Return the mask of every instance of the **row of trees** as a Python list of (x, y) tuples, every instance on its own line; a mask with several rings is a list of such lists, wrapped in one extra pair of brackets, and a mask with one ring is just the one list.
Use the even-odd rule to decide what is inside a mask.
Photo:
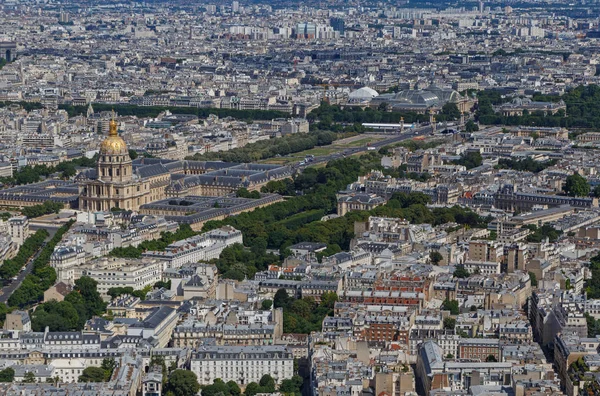
[(495, 168), (500, 169), (511, 169), (519, 171), (538, 173), (547, 168), (553, 166), (557, 163), (557, 160), (537, 161), (533, 160), (532, 158), (528, 157), (528, 158), (519, 160), (503, 158), (499, 159), (498, 164)]
[(28, 207), (24, 207), (21, 211), (21, 213), (29, 218), (34, 218), (54, 213), (58, 213), (62, 209), (64, 208), (64, 204), (51, 201), (45, 201), (44, 203)]
[(18, 102), (4, 101), (0, 101), (0, 108), (2, 108), (17, 105), (19, 106), (28, 112), (32, 111), (30, 110), (42, 109), (43, 105), (41, 103), (31, 102), (20, 101)]
[[(206, 108), (188, 107), (166, 106), (143, 106), (119, 104), (116, 105), (99, 103), (94, 105), (95, 111), (114, 111), (122, 116), (136, 116), (142, 118), (156, 118), (161, 112), (168, 111), (174, 114), (190, 114), (198, 116), (200, 118), (206, 118), (212, 114), (222, 117), (232, 117), (237, 119), (250, 121), (257, 120), (270, 120), (278, 118), (286, 118), (290, 116), (289, 114), (284, 112), (271, 110), (242, 110), (219, 108)], [(59, 105), (59, 108), (67, 111), (70, 117), (87, 114), (88, 106)]]
[[(590, 259), (590, 268), (592, 275), (591, 280), (587, 282), (586, 287), (586, 291), (588, 299), (595, 299), (600, 298), (600, 254), (598, 254)], [(600, 331), (597, 333), (600, 334)]]
[(21, 185), (39, 182), (43, 178), (45, 178), (55, 173), (61, 173), (61, 176), (66, 179), (76, 175), (76, 167), (95, 167), (97, 162), (97, 155), (92, 158), (83, 157), (62, 162), (55, 166), (39, 165), (32, 166), (28, 165), (21, 168), (10, 177), (0, 177), (0, 183), (10, 185)]
[[(311, 128), (321, 130), (336, 130), (341, 128), (335, 128), (341, 125), (351, 126), (351, 129), (344, 130), (360, 132), (365, 131), (361, 123), (399, 123), (402, 118), (406, 123), (429, 122), (429, 115), (412, 112), (406, 112), (390, 111), (392, 107), (387, 103), (381, 103), (377, 109), (368, 107), (364, 109), (360, 107), (342, 107), (338, 105), (331, 105), (326, 102), (322, 102), (320, 106), (308, 114), (307, 117), (312, 123)], [(460, 111), (455, 103), (447, 103), (443, 105), (440, 113), (436, 115), (436, 120), (442, 122), (459, 120), (461, 115)]]
[(259, 199), (261, 194), (257, 191), (253, 191), (251, 192), (245, 188), (241, 188), (236, 191), (236, 197), (241, 198)]
[(19, 288), (15, 290), (8, 300), (8, 306), (15, 307), (24, 308), (40, 301), (43, 297), (43, 293), (56, 282), (56, 273), (54, 269), (48, 265), (52, 254), (56, 246), (61, 240), (63, 236), (70, 228), (75, 220), (71, 220), (59, 228), (55, 234), (51, 239), (44, 247), (33, 263), (33, 272), (27, 276)]
[[(360, 159), (349, 158), (330, 162), (327, 167), (318, 169), (310, 168), (292, 181), (296, 190), (302, 191), (304, 195), (294, 197), (266, 208), (261, 208), (219, 221), (210, 221), (205, 224), (203, 232), (225, 225), (230, 225), (242, 231), (245, 245), (258, 252), (264, 247), (278, 249), (283, 257), (287, 247), (295, 243), (306, 241), (326, 243), (330, 247), (329, 254), (344, 249), (348, 249), (350, 241), (354, 235), (354, 222), (365, 221), (369, 215), (404, 218), (416, 224), (429, 223), (436, 225), (454, 222), (474, 227), (485, 227), (490, 220), (482, 218), (472, 211), (458, 207), (427, 209), (430, 198), (422, 193), (396, 194), (384, 205), (367, 212), (351, 212), (342, 217), (323, 222), (319, 221), (323, 214), (332, 213), (336, 207), (336, 192), (355, 179), (358, 174), (364, 170)], [(236, 278), (251, 275), (256, 269), (249, 265), (246, 270), (248, 260), (257, 260), (243, 256), (241, 247), (237, 250), (238, 257), (228, 261), (226, 266), (221, 263), (216, 264), (225, 272), (236, 266)]]
[(274, 138), (260, 141), (227, 151), (215, 152), (210, 152), (202, 154), (196, 154), (190, 159), (199, 160), (218, 160), (230, 162), (254, 162), (279, 156), (283, 156), (311, 149), (318, 146), (323, 146), (331, 144), (338, 137), (335, 133), (324, 131), (319, 132), (301, 133), (288, 135), (281, 138)]
[[(301, 396), (302, 378), (296, 375), (289, 379), (283, 379), (277, 391), (275, 380), (269, 374), (265, 374), (260, 378), (259, 383), (253, 382), (249, 383), (245, 389), (244, 396), (253, 396), (260, 393), (272, 393), (279, 392), (289, 396)], [(234, 380), (226, 383), (220, 379), (216, 379), (213, 384), (202, 386), (201, 396), (238, 396), (242, 395), (241, 389)]]
[(126, 295), (127, 294), (136, 297), (140, 298), (141, 300), (145, 300), (147, 294), (152, 290), (152, 286), (148, 286), (141, 290), (134, 290), (133, 287), (114, 287), (108, 289), (107, 294), (113, 299), (114, 299), (122, 295)]
[(511, 99), (502, 97), (501, 93), (497, 91), (482, 91), (477, 93), (479, 101), (476, 118), (480, 123), (490, 125), (524, 125), (544, 127), (589, 128), (600, 128), (600, 113), (596, 105), (600, 99), (600, 87), (596, 85), (583, 85), (570, 90), (563, 95), (534, 95), (532, 100), (539, 101), (556, 102), (563, 100), (566, 105), (567, 111), (559, 110), (555, 115), (549, 115), (539, 111), (531, 113), (526, 112), (521, 116), (504, 116), (494, 112), (492, 105), (497, 105)]
[(45, 240), (49, 235), (47, 231), (43, 229), (38, 230), (24, 241), (17, 254), (14, 258), (5, 260), (0, 267), (0, 278), (7, 280), (18, 274), (20, 270), (24, 267), (29, 260), (42, 246)]
[(120, 247), (116, 248), (111, 251), (110, 255), (114, 257), (129, 258), (141, 258), (143, 252), (150, 250), (151, 251), (163, 251), (170, 243), (192, 237), (197, 234), (188, 224), (181, 224), (175, 233), (167, 232), (162, 232), (159, 239), (143, 241), (139, 246)]

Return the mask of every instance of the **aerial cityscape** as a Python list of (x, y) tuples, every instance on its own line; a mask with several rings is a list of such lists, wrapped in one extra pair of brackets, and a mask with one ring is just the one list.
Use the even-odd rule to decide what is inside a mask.
[(559, 396), (600, 395), (600, 0), (518, 0), (470, 1), (446, 0), (349, 1), (231, 0), (192, 2), (177, 0), (1, 0), (0, 5), (0, 395), (110, 396)]

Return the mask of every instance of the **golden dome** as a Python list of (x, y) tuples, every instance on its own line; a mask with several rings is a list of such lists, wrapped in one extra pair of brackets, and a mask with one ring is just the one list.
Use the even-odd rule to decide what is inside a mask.
[(128, 150), (127, 146), (125, 142), (118, 134), (116, 121), (114, 119), (110, 121), (109, 128), (109, 133), (107, 138), (101, 143), (100, 150), (100, 155), (121, 155), (128, 154)]

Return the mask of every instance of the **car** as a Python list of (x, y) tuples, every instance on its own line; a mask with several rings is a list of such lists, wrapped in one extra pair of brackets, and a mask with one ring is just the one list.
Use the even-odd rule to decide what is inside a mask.
[(14, 281), (15, 281), (19, 278), (16, 276), (15, 276), (11, 279)]

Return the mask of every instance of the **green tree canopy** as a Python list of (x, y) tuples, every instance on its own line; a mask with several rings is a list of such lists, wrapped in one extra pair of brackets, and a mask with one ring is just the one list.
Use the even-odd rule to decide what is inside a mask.
[(590, 191), (590, 187), (586, 179), (582, 176), (577, 173), (575, 173), (567, 177), (566, 182), (563, 189), (567, 195), (575, 197), (585, 197), (589, 195)]
[(82, 328), (78, 312), (69, 301), (56, 302), (56, 300), (52, 300), (38, 306), (39, 307), (32, 313), (32, 330), (39, 332), (43, 332), (47, 326), (50, 331), (64, 331), (81, 330)]
[(447, 329), (454, 330), (456, 324), (456, 320), (455, 319), (450, 317), (446, 317), (443, 321), (443, 325), (444, 329)]
[(101, 367), (91, 366), (83, 370), (82, 374), (79, 377), (79, 382), (104, 382), (106, 374), (104, 370)]
[(261, 304), (261, 309), (264, 310), (269, 310), (272, 308), (273, 302), (272, 300), (266, 299), (268, 300), (263, 300)]
[(263, 393), (271, 393), (275, 392), (275, 384), (276, 386), (274, 379), (268, 374), (266, 374), (261, 377), (259, 384), (263, 391)]
[(23, 378), (23, 383), (35, 383), (36, 381), (36, 376), (34, 372), (29, 371), (27, 372), (26, 372)]
[(453, 274), (454, 277), (459, 278), (466, 278), (470, 277), (471, 274), (461, 265), (460, 265), (458, 266), (457, 266)]
[(536, 287), (537, 287), (538, 284), (537, 277), (532, 271), (528, 272), (529, 276), (530, 276), (530, 280), (531, 286)]
[(254, 396), (259, 393), (262, 393), (262, 390), (258, 383), (252, 382), (246, 386), (244, 394), (246, 396)]
[(458, 165), (462, 165), (469, 169), (481, 166), (483, 159), (481, 155), (478, 151), (470, 151), (461, 155), (460, 159), (453, 161), (454, 164)]
[(0, 382), (5, 383), (9, 382), (13, 382), (15, 373), (14, 369), (10, 367), (8, 367), (0, 371)]
[(431, 251), (429, 255), (429, 259), (432, 264), (434, 265), (438, 265), (443, 259), (443, 258), (442, 254), (437, 251)]
[(443, 303), (440, 309), (450, 311), (452, 315), (457, 315), (460, 313), (458, 301), (456, 300), (449, 300), (447, 299), (443, 301)]
[(197, 394), (200, 390), (200, 386), (198, 382), (196, 374), (191, 371), (187, 370), (179, 369), (175, 369), (169, 376), (167, 387), (166, 387), (168, 391), (172, 391), (175, 395), (182, 396), (193, 396)]
[(83, 276), (75, 281), (75, 285), (74, 290), (80, 293), (85, 301), (86, 305), (87, 312), (89, 317), (96, 315), (100, 315), (104, 313), (106, 308), (106, 303), (105, 303), (97, 290), (97, 281), (87, 276)]
[(273, 300), (274, 307), (277, 308), (283, 307), (287, 305), (290, 299), (285, 289), (279, 289), (276, 293)]

